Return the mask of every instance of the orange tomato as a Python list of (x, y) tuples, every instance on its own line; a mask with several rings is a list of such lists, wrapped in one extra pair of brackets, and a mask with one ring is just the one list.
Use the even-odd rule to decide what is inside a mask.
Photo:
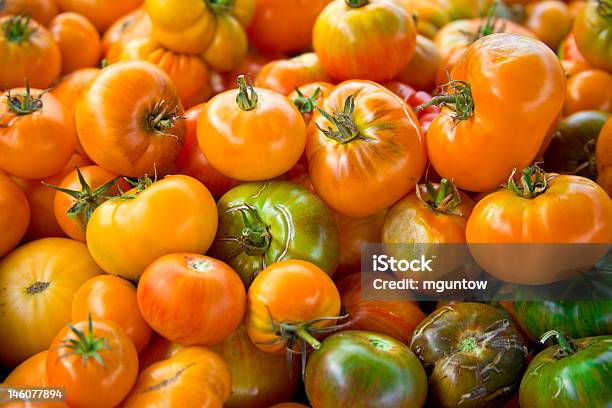
[(89, 19), (101, 32), (108, 28), (117, 19), (142, 5), (143, 0), (55, 0), (59, 5), (62, 10), (74, 12), (82, 15)]
[[(216, 205), (208, 190), (199, 182), (193, 178), (183, 175), (174, 175), (153, 183), (148, 180), (141, 181), (138, 186), (125, 193), (122, 199), (104, 201), (93, 213), (88, 224), (86, 234), (87, 244), (91, 254), (98, 264), (108, 273), (130, 279), (137, 279), (152, 262), (164, 255), (180, 252), (205, 253), (212, 244), (217, 228), (218, 218)], [(172, 237), (172, 239), (158, 239), (154, 237)]]
[(49, 349), (46, 363), (49, 386), (56, 387), (65, 387), (66, 402), (73, 408), (107, 408), (116, 407), (127, 396), (135, 382), (138, 374), (138, 357), (137, 352), (131, 340), (119, 325), (109, 320), (92, 320), (90, 317), (88, 321), (79, 321), (60, 330), (55, 337)]
[(143, 7), (135, 10), (125, 15), (114, 22), (105, 32), (102, 39), (102, 45), (106, 60), (111, 64), (118, 62), (124, 46), (131, 40), (139, 38), (150, 38), (152, 31), (152, 24), (148, 15)]
[(153, 331), (153, 334), (147, 346), (139, 355), (139, 368), (140, 372), (144, 371), (148, 367), (158, 362), (169, 358), (175, 355), (179, 351), (185, 348), (185, 347), (177, 343), (171, 342)]
[(427, 37), (421, 35), (417, 35), (416, 46), (415, 52), (409, 63), (402, 68), (396, 79), (419, 90), (430, 90), (434, 88), (436, 81), (436, 77), (439, 67), (442, 62), (442, 57), (440, 51), (435, 43)]
[(62, 327), (70, 321), (70, 308), (73, 295), (84, 282), (102, 272), (90, 255), (85, 244), (65, 238), (45, 238), (24, 245), (11, 252), (0, 261), (0, 290), (3, 300), (0, 304), (0, 332), (12, 334), (0, 336), (0, 364), (13, 367), (38, 352), (48, 349), (53, 338)]
[(198, 122), (197, 136), (200, 147), (210, 162), (219, 172), (233, 179), (248, 181), (263, 180), (274, 178), (288, 171), (298, 161), (304, 150), (306, 136), (305, 125), (300, 113), (287, 97), (272, 91), (247, 85), (245, 78), (240, 76), (240, 89), (224, 92), (214, 97), (206, 104)]
[(185, 126), (182, 116), (184, 112), (175, 87), (169, 76), (163, 71), (152, 64), (141, 61), (124, 61), (105, 68), (85, 89), (76, 107), (76, 126), (80, 141), (87, 155), (98, 165), (112, 172), (130, 177), (140, 177), (146, 174), (167, 174), (173, 170), (175, 160), (183, 146), (185, 134)]
[(249, 337), (256, 347), (263, 351), (271, 353), (284, 353), (287, 347), (292, 349), (296, 342), (304, 353), (307, 343), (317, 350), (321, 345), (312, 334), (332, 325), (340, 310), (340, 297), (338, 290), (329, 276), (318, 267), (308, 262), (299, 260), (284, 260), (271, 265), (259, 273), (249, 288), (246, 319), (246, 326)]
[(285, 58), (285, 57), (279, 54), (269, 55), (265, 55), (255, 51), (251, 50), (239, 65), (233, 71), (218, 74), (217, 82), (216, 85), (214, 79), (212, 80), (213, 84), (214, 93), (220, 93), (227, 90), (234, 89), (238, 86), (236, 80), (240, 75), (247, 74), (251, 75), (251, 77), (256, 78), (263, 67), (270, 62), (273, 61)]
[(185, 119), (187, 131), (185, 144), (176, 161), (176, 167), (178, 172), (192, 177), (196, 179), (206, 186), (215, 198), (219, 198), (233, 187), (241, 183), (224, 175), (215, 169), (210, 163), (199, 146), (197, 138), (197, 122), (206, 104), (199, 104), (189, 109), (185, 114)]
[(73, 112), (77, 101), (83, 91), (87, 86), (100, 72), (100, 68), (82, 68), (60, 78), (50, 91), (50, 93), (54, 96), (71, 112)]
[(94, 320), (111, 320), (118, 324), (132, 341), (138, 353), (146, 348), (153, 332), (144, 319), (138, 307), (136, 288), (129, 282), (122, 278), (110, 275), (101, 275), (93, 278), (84, 283), (74, 295), (71, 310), (72, 322), (87, 320), (90, 314)]
[(334, 0), (318, 15), (313, 32), (313, 47), (326, 71), (336, 80), (364, 79), (380, 82), (392, 80), (410, 60), (414, 54), (416, 46), (416, 30), (412, 17), (400, 4), (387, 0)]
[(576, 39), (577, 46), (584, 57), (593, 68), (600, 69), (612, 73), (612, 15), (610, 11), (612, 7), (612, 2), (609, 0), (588, 0), (585, 5), (575, 18), (572, 31)]
[(0, 229), (2, 233), (0, 236), (0, 258), (16, 247), (26, 233), (30, 220), (30, 206), (27, 197), (15, 182), (6, 174), (0, 170)]
[(17, 88), (8, 91), (7, 96), (0, 99), (0, 158), (0, 168), (12, 175), (22, 178), (31, 179), (39, 179), (49, 177), (59, 172), (69, 159), (76, 149), (76, 139), (73, 122), (67, 109), (52, 95), (41, 90)]
[(93, 67), (99, 63), (102, 51), (101, 38), (95, 26), (86, 18), (82, 15), (70, 12), (66, 12), (58, 15), (50, 22), (49, 29), (54, 39), (58, 45), (62, 54), (62, 74), (67, 74), (81, 68)]
[(211, 96), (212, 92), (209, 77), (209, 71), (204, 61), (198, 56), (190, 54), (182, 54), (176, 53), (167, 49), (150, 39), (146, 38), (141, 38), (132, 40), (126, 44), (119, 59), (122, 60), (142, 60), (150, 62), (154, 64), (166, 72), (176, 85), (177, 91), (183, 105), (187, 108), (203, 102)]
[[(186, 345), (211, 345), (219, 343), (237, 328), (243, 318), (246, 299), (245, 290), (239, 275), (225, 263), (203, 255), (183, 253), (177, 253), (161, 257), (149, 265), (140, 278), (137, 292), (138, 304), (145, 320), (155, 331), (171, 341)], [(185, 308), (191, 311), (188, 315), (184, 313)], [(166, 283), (159, 286), (160, 280)]]
[(345, 82), (337, 86), (320, 105), (309, 126), (306, 150), (311, 179), (316, 191), (334, 211), (350, 217), (367, 217), (387, 208), (412, 189), (423, 174), (426, 164), (425, 144), (414, 115), (405, 103), (389, 90), (372, 82), (356, 80)]
[(287, 96), (297, 88), (311, 82), (320, 81), (330, 81), (330, 78), (321, 65), (318, 56), (314, 53), (305, 53), (293, 58), (287, 59), (283, 59), (270, 62), (263, 66), (261, 70), (257, 75), (255, 81), (256, 86), (272, 90)]
[(612, 113), (612, 75), (602, 70), (589, 69), (578, 73), (570, 77), (567, 83), (564, 111), (565, 115), (569, 115), (580, 111), (593, 110), (597, 110)]
[(62, 57), (60, 51), (51, 34), (47, 29), (29, 17), (24, 15), (0, 17), (0, 54), (2, 58), (0, 65), (0, 90), (22, 86), (26, 77), (32, 87), (43, 89), (48, 88), (59, 76), (61, 71)]
[(249, 41), (259, 50), (270, 53), (287, 53), (299, 51), (309, 48), (311, 44), (313, 26), (318, 15), (330, 0), (289, 1), (283, 0), (256, 0), (254, 16), (248, 28)]
[(543, 42), (553, 49), (557, 48), (561, 42), (571, 30), (573, 20), (569, 8), (564, 2), (557, 0), (545, 0), (532, 3), (527, 6), (527, 18), (525, 25)]
[(609, 119), (601, 130), (597, 140), (596, 149), (596, 159), (598, 176), (597, 181), (607, 192), (610, 197), (612, 197), (612, 119)]
[(188, 407), (221, 408), (230, 395), (231, 389), (231, 375), (226, 363), (216, 354), (202, 347), (188, 347), (178, 352), (173, 356), (150, 366), (141, 373), (134, 387), (121, 406), (125, 408), (134, 408), (160, 406), (169, 407)]
[(47, 26), (50, 22), (58, 13), (58, 8), (55, 0), (5, 0), (0, 3), (0, 16), (5, 15), (15, 15), (29, 13), (34, 20), (45, 26)]
[[(451, 72), (452, 82), (445, 86), (445, 92), (435, 98), (430, 104), (439, 104), (443, 106), (441, 113), (432, 123), (427, 133), (427, 148), (432, 165), (440, 176), (454, 181), (458, 188), (478, 192), (493, 190), (505, 181), (514, 167), (524, 167), (534, 160), (541, 148), (548, 140), (549, 130), (561, 111), (564, 99), (566, 79), (561, 65), (555, 54), (542, 43), (526, 36), (506, 33), (497, 33), (483, 37), (468, 48)], [(523, 135), (519, 144), (516, 139), (518, 134)]]
[[(209, 46), (201, 55), (204, 60), (211, 68), (221, 72), (227, 72), (232, 70), (239, 66), (247, 54), (248, 50), (248, 42), (247, 35), (244, 28), (237, 19), (226, 13), (217, 15), (216, 26), (216, 30)], [(227, 44), (232, 44), (232, 46), (227, 46)], [(254, 0), (250, 0), (251, 4)]]
[(294, 91), (289, 94), (288, 97), (294, 104), (302, 114), (305, 123), (308, 125), (316, 108), (321, 102), (335, 87), (333, 84), (326, 82), (312, 82), (302, 86), (296, 87)]

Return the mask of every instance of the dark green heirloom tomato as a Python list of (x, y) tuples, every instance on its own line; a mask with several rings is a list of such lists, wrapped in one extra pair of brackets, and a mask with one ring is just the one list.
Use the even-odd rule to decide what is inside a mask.
[(573, 27), (573, 32), (578, 48), (583, 56), (592, 67), (605, 70), (612, 73), (612, 0), (588, 0), (586, 5), (575, 19)]
[(544, 164), (548, 171), (563, 174), (574, 174), (596, 180), (597, 176), (597, 167), (595, 159), (595, 150), (597, 139), (602, 128), (610, 116), (609, 113), (598, 111), (581, 111), (567, 117), (561, 121), (544, 158)]
[(313, 408), (381, 408), (385, 407), (400, 408), (420, 408), (425, 403), (427, 392), (427, 380), (425, 372), (419, 361), (407, 346), (391, 337), (371, 332), (361, 331), (346, 331), (332, 335), (324, 340), (320, 349), (313, 352), (308, 361), (305, 373), (305, 385), (307, 396)]
[(572, 340), (557, 331), (549, 331), (541, 339), (542, 343), (554, 336), (559, 344), (547, 348), (536, 356), (530, 363), (521, 383), (519, 394), (521, 408), (600, 408), (612, 406), (612, 387), (610, 382), (612, 369), (612, 336), (590, 337), (576, 340)]
[(210, 255), (227, 263), (239, 273), (247, 288), (258, 272), (267, 266), (284, 259), (299, 259), (313, 263), (331, 276), (337, 267), (339, 249), (336, 224), (333, 213), (319, 197), (310, 191), (293, 183), (284, 181), (268, 181), (243, 184), (232, 189), (222, 196), (218, 203), (219, 225), (215, 240), (209, 252)]
[(429, 400), (432, 406), (444, 408), (449, 407), (482, 408), (503, 406), (510, 398), (520, 380), (520, 376), (526, 364), (527, 350), (521, 337), (513, 326), (495, 307), (480, 303), (467, 302), (448, 305), (436, 310), (422, 322), (415, 330), (411, 344), (411, 348), (419, 358), (427, 370), (429, 377)]

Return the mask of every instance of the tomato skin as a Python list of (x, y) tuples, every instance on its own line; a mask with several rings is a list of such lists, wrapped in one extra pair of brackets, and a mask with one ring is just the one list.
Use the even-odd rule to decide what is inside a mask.
[[(119, 325), (111, 321), (99, 320), (94, 320), (91, 325), (93, 335), (99, 338), (105, 338), (109, 348), (97, 352), (104, 363), (104, 366), (90, 356), (85, 365), (80, 355), (65, 356), (71, 350), (61, 343), (78, 337), (66, 326), (58, 332), (50, 346), (46, 363), (49, 386), (54, 387), (65, 387), (66, 401), (71, 407), (82, 408), (115, 407), (125, 398), (134, 384), (138, 373), (138, 357), (137, 352), (131, 340)], [(88, 320), (73, 323), (73, 327), (85, 333), (89, 333)]]
[(330, 0), (321, 0), (289, 2), (281, 0), (256, 0), (254, 16), (248, 28), (249, 41), (258, 49), (268, 53), (289, 53), (306, 49), (311, 45), (313, 26), (318, 15)]
[(592, 67), (612, 73), (612, 20), (609, 16), (609, 9), (607, 18), (605, 13), (606, 3), (609, 8), (609, 2), (602, 2), (594, 0), (589, 0), (584, 8), (579, 13), (575, 19), (573, 29), (573, 33), (575, 37), (577, 45), (581, 53)]
[(70, 306), (73, 295), (83, 282), (103, 272), (90, 256), (86, 246), (82, 243), (64, 238), (46, 238), (23, 245), (4, 257), (0, 262), (0, 288), (6, 301), (0, 304), (0, 332), (5, 333), (19, 333), (19, 336), (0, 336), (0, 363), (10, 366), (15, 366), (36, 353), (48, 348), (53, 338), (62, 327), (70, 321)]
[[(164, 256), (151, 263), (141, 276), (137, 290), (138, 304), (144, 318), (155, 331), (171, 341), (186, 345), (211, 345), (219, 343), (237, 328), (244, 314), (246, 295), (244, 287), (237, 273), (225, 263), (203, 255), (183, 253), (177, 253)], [(191, 311), (187, 316), (184, 312), (186, 306)], [(168, 284), (159, 285), (162, 280)]]
[(315, 81), (330, 82), (331, 79), (324, 69), (317, 54), (313, 53), (305, 53), (293, 58), (287, 59), (282, 59), (269, 62), (263, 66), (257, 75), (254, 82), (255, 86), (272, 90), (284, 95), (290, 95), (296, 88)]
[[(214, 257), (225, 261), (239, 273), (244, 283), (248, 287), (257, 274), (267, 266), (286, 259), (300, 259), (311, 262), (330, 275), (334, 273), (338, 259), (338, 242), (336, 226), (331, 212), (319, 197), (304, 188), (289, 182), (281, 181), (264, 182), (243, 184), (231, 190), (220, 199), (217, 206), (220, 221), (217, 235), (209, 253)], [(254, 222), (251, 228), (265, 228), (270, 238), (259, 244), (259, 249), (250, 248), (246, 245), (225, 238), (232, 237), (240, 238), (246, 226), (240, 210), (245, 204), (254, 209), (266, 227)], [(254, 214), (248, 213), (249, 217), (255, 219)]]
[[(0, 55), (2, 55), (2, 62), (0, 66), (0, 89), (16, 88), (24, 85), (24, 77), (28, 80), (31, 88), (47, 89), (59, 76), (61, 71), (62, 57), (60, 51), (51, 34), (46, 28), (35, 21), (29, 20), (27, 27), (29, 34), (25, 34), (19, 39), (12, 39), (7, 37), (4, 29), (0, 30)], [(4, 16), (0, 18), (0, 27), (17, 19), (27, 19), (27, 17)]]
[(451, 16), (449, 10), (450, 7), (449, 0), (401, 0), (399, 2), (407, 12), (409, 16), (417, 15), (416, 28), (419, 34), (431, 39), (435, 37), (436, 32), (451, 21)]
[[(521, 408), (548, 408), (557, 407), (566, 408), (582, 406), (607, 406), (612, 398), (612, 394), (607, 379), (607, 372), (612, 362), (610, 351), (612, 343), (612, 336), (589, 337), (575, 340), (570, 344), (577, 350), (569, 355), (562, 351), (561, 345), (552, 345), (537, 355), (529, 365), (521, 383), (519, 392), (520, 404)], [(571, 387), (563, 386), (570, 383)]]
[[(428, 400), (434, 407), (456, 407), (460, 404), (469, 407), (494, 407), (502, 405), (511, 398), (513, 388), (520, 380), (520, 375), (527, 363), (527, 349), (515, 328), (494, 307), (481, 303), (466, 302), (449, 305), (437, 310), (426, 318), (416, 329), (410, 346), (429, 372), (429, 385)], [(486, 380), (481, 379), (481, 374), (487, 374)]]
[(300, 374), (295, 363), (291, 372), (288, 368), (286, 357), (261, 351), (249, 339), (245, 326), (242, 324), (219, 345), (210, 347), (210, 350), (220, 355), (228, 365), (232, 376), (232, 394), (223, 406), (227, 408), (240, 408), (244, 407), (257, 408), (266, 408), (277, 402), (292, 399), (297, 389)]
[(596, 149), (596, 159), (598, 176), (597, 179), (597, 183), (603, 187), (611, 198), (612, 196), (612, 117), (606, 123), (602, 129), (597, 140)]
[(145, 349), (139, 353), (139, 367), (140, 373), (153, 364), (169, 358), (173, 356), (186, 347), (176, 343), (171, 342), (157, 333), (153, 332), (151, 339)]
[[(248, 53), (248, 42), (247, 35), (243, 27), (237, 19), (230, 15), (226, 14), (218, 14), (216, 22), (216, 30), (210, 45), (201, 55), (205, 62), (213, 69), (222, 72), (227, 72), (237, 68)], [(252, 4), (255, 0), (247, 0)], [(233, 45), (230, 47), (227, 46), (228, 43)]]
[[(31, 179), (40, 179), (52, 176), (59, 172), (74, 152), (76, 147), (76, 139), (73, 122), (68, 112), (54, 96), (37, 89), (29, 89), (33, 98), (39, 98), (42, 106), (31, 113), (22, 115), (14, 112), (9, 106), (5, 97), (0, 100), (0, 155), (3, 159), (0, 163), (0, 168), (12, 175), (22, 178)], [(21, 95), (27, 91), (23, 88), (11, 89), (11, 95)], [(22, 95), (21, 100), (25, 99)]]
[(612, 113), (612, 75), (600, 70), (593, 70), (589, 69), (578, 73), (570, 77), (567, 83), (567, 87), (564, 110), (565, 115), (569, 115), (580, 111), (593, 110), (597, 110), (605, 112)]
[(439, 67), (442, 62), (442, 57), (438, 46), (428, 38), (420, 34), (417, 35), (415, 52), (409, 63), (402, 68), (396, 79), (413, 87), (420, 90), (424, 90), (428, 91), (434, 89), (436, 82), (436, 77)]
[(416, 49), (416, 30), (412, 19), (403, 7), (396, 3), (386, 0), (370, 0), (365, 6), (351, 7), (343, 0), (334, 0), (324, 8), (317, 18), (313, 32), (313, 47), (320, 59), (322, 65), (331, 76), (339, 81), (358, 78), (381, 82), (393, 79), (410, 60)]
[(173, 356), (150, 366), (141, 373), (131, 392), (123, 403), (122, 408), (138, 408), (148, 406), (221, 408), (230, 395), (231, 389), (231, 375), (226, 363), (216, 354), (202, 347), (189, 347), (180, 351)]
[(223, 174), (231, 178), (244, 181), (254, 181), (272, 179), (288, 171), (299, 159), (304, 149), (306, 134), (305, 125), (299, 110), (284, 96), (264, 88), (253, 88), (259, 98), (254, 108), (245, 111), (237, 106), (236, 97), (243, 92), (237, 89), (224, 92), (214, 97), (206, 104), (198, 122), (197, 136), (200, 147), (214, 168)]
[(66, 12), (58, 15), (50, 22), (49, 29), (54, 39), (57, 43), (62, 54), (62, 74), (64, 75), (81, 68), (93, 67), (99, 63), (102, 50), (101, 38), (95, 26), (86, 18), (82, 15), (70, 12)]
[(118, 62), (124, 47), (129, 41), (139, 38), (150, 38), (152, 31), (152, 23), (143, 6), (125, 15), (114, 22), (105, 32), (102, 39), (102, 45), (106, 60), (111, 64)]
[[(154, 183), (143, 191), (131, 190), (125, 194), (137, 196), (132, 199), (106, 201), (95, 210), (88, 224), (86, 235), (89, 250), (98, 264), (108, 273), (130, 279), (137, 279), (149, 264), (161, 256), (177, 252), (206, 253), (214, 238), (218, 219), (214, 200), (206, 188), (196, 180), (188, 176), (177, 175), (167, 177)], [(150, 237), (173, 236), (173, 240), (163, 240), (157, 239), (151, 242)], [(180, 213), (176, 211), (178, 205), (181, 209)]]
[(15, 248), (24, 236), (29, 226), (31, 209), (27, 197), (15, 182), (4, 172), (0, 171), (0, 229), (2, 233), (0, 236), (0, 258)]
[[(475, 108), (469, 119), (456, 122), (452, 117), (456, 115), (449, 107), (443, 107), (440, 115), (433, 122), (427, 133), (427, 148), (432, 165), (440, 176), (454, 181), (459, 189), (477, 192), (491, 191), (507, 180), (514, 167), (523, 168), (531, 163), (546, 140), (549, 130), (562, 108), (565, 90), (565, 76), (559, 61), (553, 52), (542, 43), (529, 37), (512, 34), (500, 33), (483, 37), (468, 48), (450, 73), (453, 80), (465, 81), (470, 84)], [(516, 134), (528, 135), (520, 144), (516, 143)], [(504, 64), (492, 63), (495, 58), (504, 59)], [(490, 89), (498, 89), (494, 94)]]
[[(313, 264), (300, 260), (283, 260), (269, 266), (258, 274), (249, 289), (245, 324), (249, 337), (255, 346), (264, 352), (281, 354), (286, 351), (287, 341), (278, 335), (276, 330), (273, 326), (271, 320), (281, 323), (306, 323), (318, 318), (338, 316), (341, 303), (338, 291), (332, 280), (323, 271)], [(333, 320), (324, 320), (314, 324), (312, 328), (324, 328), (333, 324)]]
[(571, 30), (573, 20), (567, 5), (563, 2), (558, 0), (546, 0), (532, 3), (527, 6), (527, 20), (525, 24), (540, 40), (553, 49), (557, 49), (562, 40)]
[(118, 324), (125, 332), (135, 345), (137, 352), (142, 351), (147, 345), (152, 335), (152, 331), (143, 318), (138, 306), (135, 287), (129, 282), (121, 278), (110, 275), (101, 275), (93, 278), (84, 283), (75, 294), (72, 303), (72, 322), (87, 320), (90, 314), (94, 320), (111, 320)]
[(79, 97), (87, 86), (100, 72), (100, 68), (82, 68), (60, 78), (50, 91), (53, 96), (63, 104), (66, 109), (74, 114), (74, 108)]
[(103, 31), (109, 27), (117, 19), (142, 5), (143, 0), (55, 0), (62, 10), (74, 12), (82, 15), (86, 17), (97, 27), (99, 31)]
[(237, 87), (237, 79), (239, 75), (250, 74), (254, 81), (257, 81), (257, 76), (264, 66), (270, 62), (286, 58), (282, 55), (276, 54), (262, 54), (251, 49), (239, 66), (229, 72), (219, 73), (219, 79), (216, 88), (213, 80), (213, 85), (214, 93), (220, 93), (227, 90), (233, 89)]
[(23, 13), (29, 13), (33, 19), (45, 26), (47, 26), (50, 22), (58, 13), (58, 8), (55, 1), (43, 0), (6, 0), (0, 4), (0, 16), (5, 15), (15, 15)]
[[(176, 158), (183, 146), (185, 134), (185, 123), (180, 117), (184, 112), (175, 87), (169, 76), (163, 71), (152, 64), (140, 61), (124, 61), (112, 65), (103, 70), (85, 89), (76, 107), (76, 126), (80, 141), (86, 153), (95, 163), (112, 172), (130, 177), (140, 177), (146, 174), (167, 174), (171, 172)], [(159, 122), (154, 119), (160, 115), (169, 122)]]
[(380, 334), (362, 331), (346, 331), (330, 336), (324, 341), (321, 349), (313, 352), (309, 359), (306, 369), (305, 380), (306, 393), (313, 408), (338, 407), (379, 407), (382, 402), (388, 407), (423, 407), (427, 393), (427, 378), (425, 372), (418, 359), (407, 346), (390, 337)]
[[(355, 95), (355, 110), (351, 117), (360, 135), (343, 143), (324, 134), (319, 128), (330, 129), (333, 125), (317, 110), (308, 128), (306, 151), (311, 179), (316, 191), (334, 211), (350, 217), (367, 217), (387, 208), (413, 188), (424, 172), (427, 160), (424, 139), (417, 125), (416, 118), (405, 103), (384, 87), (368, 81), (354, 80), (339, 84), (318, 107), (332, 115), (343, 111), (348, 96)], [(358, 137), (366, 137), (372, 140), (364, 141)], [(373, 162), (380, 163), (375, 167), (371, 166)]]

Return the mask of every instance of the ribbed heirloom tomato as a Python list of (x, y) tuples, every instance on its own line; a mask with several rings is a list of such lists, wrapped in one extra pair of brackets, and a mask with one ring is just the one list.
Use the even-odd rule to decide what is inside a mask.
[[(137, 186), (119, 198), (104, 202), (93, 213), (88, 224), (86, 234), (87, 244), (93, 258), (108, 273), (130, 279), (137, 279), (149, 264), (163, 255), (178, 252), (204, 253), (208, 250), (214, 238), (217, 227), (217, 212), (214, 200), (207, 189), (200, 182), (188, 176), (176, 175), (167, 177), (151, 184), (149, 180), (141, 180)], [(172, 239), (160, 239), (164, 237), (172, 237)]]
[(435, 97), (430, 104), (443, 105), (441, 114), (433, 122), (427, 134), (427, 148), (432, 165), (440, 176), (454, 181), (458, 188), (476, 192), (490, 191), (504, 182), (514, 167), (522, 168), (530, 164), (545, 143), (552, 127), (562, 108), (565, 90), (565, 76), (561, 65), (555, 54), (541, 42), (525, 36), (503, 33), (497, 33), (481, 38), (468, 48), (451, 72), (452, 81), (445, 86), (445, 92)]
[(389, 0), (334, 0), (323, 9), (316, 21), (313, 33), (313, 47), (326, 71), (336, 80), (343, 80), (361, 78), (380, 82), (393, 79), (410, 60), (416, 48), (416, 31), (412, 18), (400, 4)]
[(306, 136), (305, 125), (300, 113), (290, 100), (278, 93), (248, 85), (244, 76), (238, 78), (239, 89), (224, 92), (214, 97), (206, 104), (198, 122), (197, 136), (200, 147), (212, 165), (223, 174), (234, 179), (248, 181), (266, 180), (279, 176), (287, 171), (298, 161), (304, 150)]
[(137, 291), (138, 304), (144, 318), (155, 331), (171, 341), (186, 345), (211, 345), (221, 343), (240, 323), (244, 314), (246, 295), (244, 287), (237, 273), (225, 263), (203, 255), (184, 253), (176, 253), (161, 257), (149, 265), (140, 278)]
[(30, 220), (30, 206), (27, 197), (15, 182), (6, 174), (0, 170), (0, 231), (3, 231), (0, 235), (0, 258), (16, 247), (23, 237), (27, 230)]
[(612, 73), (612, 0), (588, 0), (587, 4), (581, 12), (577, 16), (573, 27), (573, 31), (579, 50), (591, 66)]
[(94, 25), (85, 17), (76, 13), (69, 12), (60, 14), (53, 19), (49, 25), (49, 29), (54, 39), (57, 43), (62, 54), (62, 74), (70, 73), (80, 68), (91, 67), (97, 65), (101, 58), (102, 48), (100, 35)]
[(255, 81), (255, 86), (272, 90), (287, 96), (294, 91), (296, 87), (300, 87), (311, 82), (320, 81), (330, 81), (331, 79), (322, 66), (316, 53), (305, 53), (293, 58), (272, 61), (263, 66), (257, 75)]
[(158, 174), (169, 174), (184, 143), (185, 126), (182, 116), (184, 112), (174, 84), (166, 73), (152, 64), (141, 61), (124, 61), (105, 68), (88, 86), (76, 106), (76, 126), (80, 141), (87, 155), (98, 165), (112, 172), (130, 177)]
[(369, 81), (354, 80), (345, 82), (337, 86), (319, 105), (308, 128), (308, 135), (306, 149), (311, 179), (316, 191), (333, 210), (351, 217), (366, 217), (390, 206), (414, 187), (424, 172), (427, 160), (424, 141), (417, 124), (416, 118), (407, 105), (389, 90)]

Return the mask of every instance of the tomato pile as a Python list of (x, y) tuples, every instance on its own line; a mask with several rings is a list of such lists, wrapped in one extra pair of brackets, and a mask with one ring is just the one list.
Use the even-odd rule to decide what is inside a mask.
[[(528, 296), (505, 302), (423, 302), (372, 295), (361, 278), (362, 244), (612, 244), (612, 0), (0, 0), (0, 363), (2, 387), (62, 387), (65, 400), (41, 402), (5, 401), (7, 407), (136, 408), (140, 407), (321, 408), (364, 407), (609, 407), (612, 403), (612, 298), (592, 290), (593, 300), (533, 301)], [(481, 256), (474, 256), (490, 275), (509, 284), (544, 285), (575, 277), (541, 266), (485, 267)], [(597, 265), (594, 271), (609, 280), (610, 265)]]

